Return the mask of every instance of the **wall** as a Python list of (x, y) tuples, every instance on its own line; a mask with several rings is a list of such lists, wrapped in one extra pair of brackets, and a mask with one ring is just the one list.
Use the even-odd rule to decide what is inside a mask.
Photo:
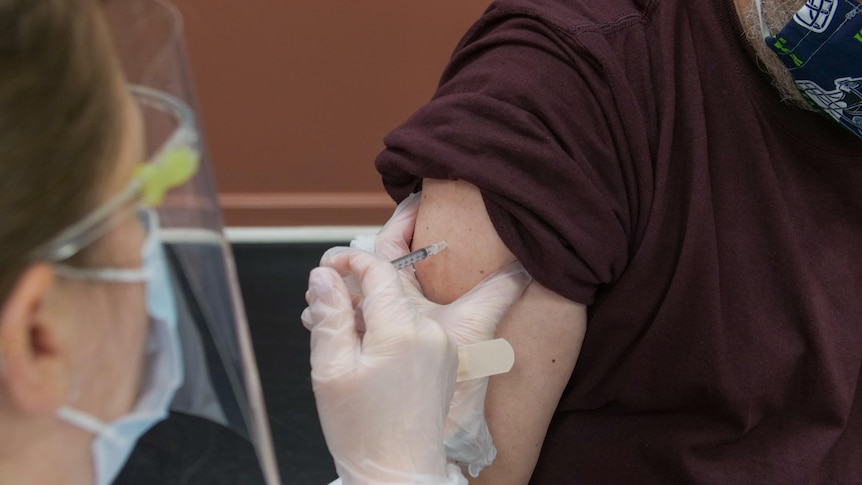
[(461, 36), (486, 8), (489, 0), (463, 0), (428, 2), (397, 0), (340, 1), (238, 0), (173, 0), (184, 13), (187, 45), (198, 95), (200, 111), (227, 226), (372, 225), (384, 223), (394, 206), (383, 190), (372, 161), (383, 146), (381, 138), (430, 98), (449, 55)]

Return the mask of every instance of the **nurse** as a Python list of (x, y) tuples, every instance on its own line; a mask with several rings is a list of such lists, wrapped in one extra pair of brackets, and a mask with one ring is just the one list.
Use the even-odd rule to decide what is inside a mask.
[[(31, 484), (186, 483), (280, 483), (249, 334), (200, 134), (197, 127), (176, 10), (159, 0), (1, 0), (0, 5), (0, 431), (0, 483)], [(396, 272), (386, 258), (404, 254), (415, 211), (401, 210), (374, 243), (374, 250), (332, 249), (311, 276), (304, 322), (312, 332), (312, 379), (326, 439), (344, 483), (466, 483), (459, 469), (446, 461), (442, 435), (454, 388), (458, 356), (448, 333), (460, 325), (480, 323), (491, 329), (528, 279), (520, 268), (488, 281), (461, 305), (445, 311), (428, 305), (406, 271)]]

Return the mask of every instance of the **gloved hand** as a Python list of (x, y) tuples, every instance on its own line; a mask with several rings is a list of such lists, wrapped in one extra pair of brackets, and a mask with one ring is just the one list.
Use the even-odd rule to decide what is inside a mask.
[[(532, 279), (517, 261), (508, 265), (479, 283), (474, 289), (448, 305), (435, 304), (425, 298), (412, 266), (398, 271), (406, 294), (423, 315), (440, 323), (458, 347), (486, 341), (493, 338), (497, 326), (511, 304), (515, 302)], [(471, 476), (476, 477), (482, 469), (492, 463), (496, 455), (496, 450), (484, 416), (484, 403), (488, 381), (486, 377), (457, 383), (454, 397), (447, 416), (444, 433), (444, 439), (447, 455), (458, 463), (466, 465)], [(409, 243), (412, 239), (421, 194), (413, 194), (400, 204), (393, 215), (376, 237), (359, 236), (351, 242), (351, 246), (371, 252), (386, 260), (391, 260), (410, 252)]]
[[(447, 464), (443, 443), (443, 424), (453, 393), (457, 363), (456, 349), (440, 325), (419, 313), (406, 297), (395, 269), (390, 263), (365, 252), (335, 247), (324, 255), (322, 266), (311, 271), (307, 296), (309, 306), (302, 314), (302, 322), (311, 332), (311, 351), (312, 383), (321, 425), (338, 473), (344, 484), (467, 484), (458, 466)], [(355, 302), (340, 274), (359, 283), (359, 299)]]

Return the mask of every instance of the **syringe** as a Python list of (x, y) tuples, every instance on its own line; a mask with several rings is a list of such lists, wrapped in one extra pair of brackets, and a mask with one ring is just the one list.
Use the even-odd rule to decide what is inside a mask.
[(447, 244), (444, 240), (427, 246), (391, 261), (397, 270), (404, 268), (438, 253), (447, 247)]

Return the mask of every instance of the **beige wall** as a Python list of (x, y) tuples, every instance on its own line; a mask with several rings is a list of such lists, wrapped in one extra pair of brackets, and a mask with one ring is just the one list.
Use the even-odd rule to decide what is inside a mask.
[(372, 160), (382, 148), (382, 137), (430, 98), (445, 64), (457, 41), (487, 6), (489, 0), (457, 0), (422, 2), (403, 0), (173, 0), (184, 13), (187, 45), (199, 99), (199, 106), (227, 224), (235, 226), (262, 225), (360, 225), (384, 223), (394, 206), (383, 190)]

